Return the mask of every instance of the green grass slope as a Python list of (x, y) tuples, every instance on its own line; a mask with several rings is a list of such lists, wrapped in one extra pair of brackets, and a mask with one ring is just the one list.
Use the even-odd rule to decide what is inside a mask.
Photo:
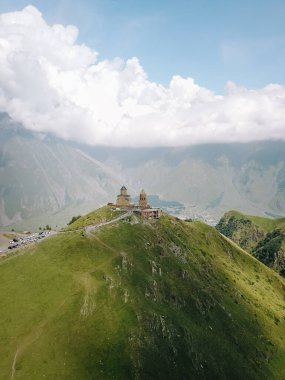
[(93, 211), (79, 218), (74, 222), (62, 230), (65, 231), (71, 231), (84, 228), (85, 227), (89, 225), (95, 224), (102, 223), (109, 221), (124, 213), (124, 211), (118, 210), (114, 210), (110, 207), (108, 206), (104, 206), (94, 211)]
[(240, 221), (241, 220), (248, 220), (261, 229), (265, 232), (270, 232), (274, 229), (280, 227), (285, 226), (285, 218), (277, 218), (275, 219), (264, 217), (249, 215), (244, 214), (240, 212), (233, 210), (224, 214), (223, 218), (220, 220), (224, 220), (227, 221), (231, 218), (233, 218)]
[(159, 221), (151, 222), (142, 221), (135, 217), (103, 227), (94, 234), (85, 235), (84, 231), (59, 234), (25, 250), (19, 251), (19, 255), (1, 261), (0, 268), (1, 285), (0, 290), (0, 379), (43, 379), (173, 379), (285, 379), (285, 312), (284, 297), (285, 283), (282, 278), (222, 236), (215, 229), (198, 222), (186, 223), (164, 215)]
[(225, 214), (229, 217), (233, 216), (237, 219), (247, 219), (249, 220), (257, 226), (267, 232), (271, 232), (274, 229), (278, 227), (283, 226), (285, 225), (285, 218), (276, 218), (274, 219), (266, 217), (255, 216), (251, 215), (247, 215), (237, 211), (229, 211), (229, 212)]
[(285, 218), (273, 219), (256, 216), (246, 215), (236, 211), (231, 211), (224, 214), (224, 215), (216, 226), (217, 230), (231, 239), (241, 247), (249, 252), (266, 265), (272, 268), (283, 276), (285, 275)]

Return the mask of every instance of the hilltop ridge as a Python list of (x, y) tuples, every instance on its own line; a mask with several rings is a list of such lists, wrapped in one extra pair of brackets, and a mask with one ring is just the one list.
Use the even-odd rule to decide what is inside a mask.
[[(12, 378), (34, 380), (41, 378), (83, 379), (193, 379), (251, 379), (284, 378), (285, 342), (283, 338), (285, 331), (284, 308), (284, 280), (244, 251), (233, 245), (214, 229), (200, 222), (184, 222), (164, 213), (158, 220), (146, 220), (137, 215), (103, 226), (87, 235), (84, 229), (60, 233), (32, 247), (27, 248), (11, 260), (1, 260), (0, 270), (2, 284), (0, 291), (1, 302), (0, 317), (1, 337), (3, 343), (0, 347), (0, 379)], [(92, 220), (101, 220), (105, 211), (101, 209), (93, 213)], [(81, 217), (70, 228), (86, 225), (86, 217)]]

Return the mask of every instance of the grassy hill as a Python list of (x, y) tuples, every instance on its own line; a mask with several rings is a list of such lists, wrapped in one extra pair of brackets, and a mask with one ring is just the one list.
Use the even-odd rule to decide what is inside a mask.
[(272, 219), (272, 218), (249, 215), (246, 215), (240, 212), (233, 210), (234, 211), (230, 211), (225, 214), (225, 218), (230, 219), (228, 218), (233, 217), (238, 220), (245, 219), (250, 221), (261, 229), (265, 231), (266, 232), (270, 232), (274, 229), (280, 226), (285, 226), (285, 218), (278, 218)]
[[(87, 236), (84, 230), (58, 234), (1, 261), (0, 266), (1, 285), (0, 290), (0, 378), (36, 380), (43, 378), (50, 379), (223, 379), (285, 379), (285, 317), (284, 295), (285, 283), (282, 278), (222, 236), (214, 229), (199, 222), (185, 222), (163, 215), (159, 221), (147, 222), (135, 216), (104, 227)], [(76, 220), (77, 228), (86, 225), (86, 219)]]
[(275, 270), (280, 274), (285, 275), (285, 218), (273, 219), (257, 216), (245, 215), (236, 211), (230, 211), (223, 216), (216, 227), (220, 232), (231, 239), (243, 248), (248, 251), (265, 264)]
[(111, 210), (113, 209), (107, 206), (104, 206), (94, 211), (91, 212), (86, 215), (82, 216), (72, 223), (63, 229), (63, 231), (70, 231), (80, 229), (92, 224), (96, 224), (104, 222), (111, 220), (115, 218), (123, 213), (123, 211), (119, 210)]

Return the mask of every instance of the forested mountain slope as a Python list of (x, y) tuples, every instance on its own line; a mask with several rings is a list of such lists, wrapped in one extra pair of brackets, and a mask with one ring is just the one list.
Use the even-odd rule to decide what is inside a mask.
[(230, 211), (223, 216), (216, 227), (220, 232), (231, 239), (266, 265), (272, 268), (285, 277), (285, 218), (273, 219), (249, 215), (245, 215), (236, 211)]

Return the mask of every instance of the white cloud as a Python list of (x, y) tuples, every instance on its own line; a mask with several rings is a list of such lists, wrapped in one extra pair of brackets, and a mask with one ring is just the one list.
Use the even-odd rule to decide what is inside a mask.
[(228, 82), (226, 95), (218, 96), (211, 91), (196, 84), (192, 78), (183, 78), (177, 75), (172, 78), (168, 88), (148, 80), (147, 76), (137, 58), (126, 60), (98, 61), (96, 52), (84, 45), (80, 45), (76, 42), (78, 31), (75, 26), (48, 25), (36, 8), (29, 6), (18, 12), (8, 13), (0, 15), (0, 111), (8, 112), (11, 117), (23, 123), (26, 128), (37, 131), (50, 132), (64, 138), (92, 144), (102, 144), (120, 146), (188, 145), (197, 143), (245, 141), (273, 138), (285, 138), (285, 87), (278, 85), (269, 85), (260, 90), (249, 90)]

